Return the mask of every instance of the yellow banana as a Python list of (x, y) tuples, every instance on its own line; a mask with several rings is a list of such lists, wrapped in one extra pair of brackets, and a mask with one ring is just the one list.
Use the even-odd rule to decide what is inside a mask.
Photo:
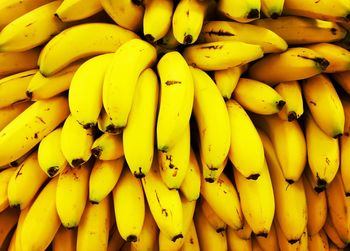
[[(143, 18), (143, 33), (146, 40), (153, 43), (164, 37), (170, 29), (171, 25), (174, 4), (172, 0), (147, 0), (144, 4), (145, 8)], [(160, 23), (159, 20), (163, 20)]]
[(197, 233), (196, 227), (193, 221), (192, 221), (190, 225), (190, 228), (188, 233), (185, 237), (184, 243), (181, 248), (180, 251), (200, 251), (200, 248)]
[(80, 0), (64, 0), (56, 10), (55, 14), (61, 21), (66, 22), (79, 20), (87, 18), (101, 11), (102, 10), (102, 6), (99, 0), (90, 0), (86, 1)]
[[(48, 42), (41, 51), (38, 62), (42, 75), (48, 77), (63, 69), (71, 63), (79, 59), (100, 54), (113, 52), (127, 41), (138, 37), (136, 34), (116, 25), (107, 23), (83, 23), (85, 24), (76, 25), (61, 32)], [(90, 35), (94, 33), (94, 37)]]
[(65, 170), (59, 174), (56, 196), (56, 204), (57, 212), (62, 223), (64, 227), (69, 228), (74, 228), (78, 226), (81, 220), (82, 216), (88, 197), (89, 187), (88, 189), (89, 181), (90, 168), (88, 165), (84, 165), (79, 168), (72, 168), (67, 166)]
[(54, 15), (55, 11), (61, 3), (61, 1), (57, 0), (41, 6), (33, 10), (28, 12), (14, 20), (3, 28), (0, 33), (0, 51), (24, 51), (29, 50), (45, 43), (53, 36), (57, 34), (63, 30), (67, 25), (63, 23), (58, 19)]
[(47, 175), (42, 170), (39, 165), (37, 157), (37, 152), (34, 152), (19, 166), (13, 174), (8, 184), (8, 195), (9, 205), (12, 207), (19, 207), (21, 210), (27, 207), (30, 203), (35, 197), (40, 188), (47, 179)]
[(50, 133), (44, 138), (42, 140), (39, 144), (38, 151), (38, 162), (41, 169), (51, 178), (59, 174), (68, 164), (62, 152), (60, 145), (62, 127), (59, 127)]
[[(298, 241), (294, 241), (291, 243), (285, 235), (280, 226), (277, 220), (275, 222), (275, 226), (278, 238), (278, 242), (280, 250), (283, 251), (308, 251), (307, 247), (308, 241), (306, 231), (303, 232), (300, 239)], [(306, 249), (305, 247), (306, 244)]]
[(6, 241), (11, 232), (11, 230), (15, 228), (16, 227), (17, 219), (18, 221), (19, 212), (17, 209), (11, 208), (7, 208), (7, 209), (0, 213), (0, 247), (5, 250), (7, 250), (6, 247)]
[(156, 43), (158, 45), (162, 48), (169, 49), (176, 49), (180, 44), (176, 39), (174, 35), (172, 26), (171, 26), (165, 36), (158, 40)]
[(323, 230), (321, 229), (319, 232), (313, 235), (309, 235), (308, 238), (308, 247), (310, 251), (328, 251), (329, 249), (328, 239), (327, 236)]
[(112, 61), (105, 75), (103, 87), (103, 106), (113, 124), (113, 128), (111, 128), (110, 132), (115, 133), (123, 129), (126, 125), (131, 108), (138, 78), (142, 71), (153, 65), (156, 59), (156, 49), (150, 44), (140, 39), (132, 39), (125, 43), (117, 49), (113, 56)]
[(347, 243), (343, 242), (335, 228), (331, 220), (331, 218), (329, 214), (328, 214), (325, 225), (324, 225), (323, 229), (328, 237), (330, 241), (329, 243), (330, 249), (331, 251), (331, 244), (334, 244), (338, 249), (342, 249), (346, 247), (347, 245)]
[(183, 55), (189, 65), (199, 68), (206, 71), (218, 70), (222, 70), (233, 67), (242, 65), (263, 57), (263, 51), (261, 46), (238, 41), (217, 41), (189, 46), (184, 49)]
[(222, 15), (230, 19), (232, 19), (238, 22), (245, 23), (260, 18), (261, 2), (257, 0), (246, 0), (233, 2), (229, 0), (220, 0), (218, 3), (218, 9), (219, 13), (222, 13)]
[(20, 238), (22, 250), (45, 250), (50, 244), (59, 228), (61, 223), (56, 210), (56, 200), (55, 200), (58, 177), (55, 177), (45, 186), (33, 203), (30, 208), (24, 220), (20, 234)]
[(335, 80), (336, 84), (337, 84), (342, 87), (342, 89), (346, 91), (346, 93), (350, 94), (350, 71), (345, 71), (343, 72), (338, 72), (331, 74), (331, 78)]
[(70, 114), (63, 124), (61, 133), (61, 137), (60, 146), (63, 154), (71, 167), (77, 167), (88, 161), (91, 156), (91, 149), (93, 142), (93, 135), (92, 128), (84, 129), (82, 125), (78, 123), (78, 121)]
[(282, 97), (286, 102), (282, 109), (278, 114), (281, 119), (284, 120), (292, 121), (297, 119), (302, 115), (304, 111), (303, 106), (303, 100), (301, 87), (298, 81), (291, 81), (287, 82), (282, 82), (276, 85), (274, 88)]
[(256, 236), (256, 240), (259, 245), (262, 249), (264, 251), (279, 251), (279, 247), (276, 230), (275, 228), (275, 224), (272, 224), (269, 232), (267, 236), (267, 237), (260, 236)]
[(0, 52), (0, 64), (1, 66), (0, 71), (0, 75), (6, 76), (24, 71), (25, 71), (37, 68), (37, 62), (39, 55), (40, 51), (41, 50), (36, 48), (34, 49), (22, 52)]
[(152, 214), (160, 230), (169, 238), (174, 242), (178, 239), (183, 237), (184, 232), (183, 225), (183, 214), (182, 205), (179, 193), (176, 189), (169, 190), (162, 180), (160, 175), (159, 170), (157, 159), (158, 157), (155, 155), (151, 168), (148, 174), (142, 179), (142, 183), (146, 198)]
[[(266, 28), (251, 24), (247, 24), (230, 21), (207, 21), (203, 26), (201, 33), (201, 38), (208, 42), (223, 41), (238, 41), (261, 46), (264, 53), (276, 53), (281, 52), (286, 50), (288, 46), (285, 40), (274, 32)], [(252, 34), (256, 34), (253, 37)]]
[(122, 135), (115, 135), (107, 133), (105, 133), (96, 139), (95, 139), (91, 147), (91, 151), (93, 155), (97, 158), (101, 160), (114, 160), (119, 158), (123, 156), (124, 155)]
[(317, 43), (324, 42), (333, 42), (338, 41), (342, 39), (346, 36), (346, 30), (342, 26), (335, 22), (327, 21), (311, 18), (296, 16), (282, 16), (277, 19), (273, 19), (267, 18), (256, 20), (252, 23), (258, 26), (266, 28), (274, 32), (284, 39), (289, 45), (297, 45)]
[(20, 251), (22, 250), (21, 241), (21, 235), (23, 223), (27, 215), (29, 210), (31, 207), (33, 201), (32, 200), (31, 204), (24, 209), (20, 211), (19, 217), (17, 223), (16, 230), (15, 230), (17, 234), (16, 233), (15, 244), (15, 250)]
[(140, 74), (136, 88), (133, 102), (128, 119), (128, 122), (123, 131), (122, 142), (126, 161), (131, 171), (135, 177), (140, 178), (144, 177), (148, 172), (152, 164), (155, 141), (155, 131), (159, 90), (158, 81), (156, 73), (150, 68), (148, 68)]
[[(200, 203), (197, 210), (202, 210), (203, 215), (205, 215), (206, 219), (209, 223), (215, 230), (218, 233), (226, 231), (226, 223), (220, 218), (219, 217), (209, 204), (204, 198), (201, 198)], [(236, 230), (231, 230), (234, 231)]]
[(268, 84), (273, 85), (282, 82), (297, 80), (308, 78), (318, 74), (326, 70), (329, 64), (329, 62), (323, 57), (314, 51), (310, 49), (303, 47), (296, 47), (288, 49), (284, 52), (278, 54), (276, 53), (268, 55), (258, 61), (251, 66), (248, 71), (249, 77)]
[(111, 218), (110, 208), (111, 204), (110, 197), (107, 197), (98, 204), (94, 204), (90, 202), (88, 202), (85, 209), (78, 228), (77, 238), (77, 242), (76, 251), (86, 251), (107, 250), (110, 224), (110, 216)]
[[(94, 127), (97, 123), (98, 118), (102, 107), (102, 89), (105, 73), (112, 60), (113, 53), (107, 53), (92, 58), (84, 62), (75, 72), (70, 84), (68, 98), (70, 110), (72, 115), (85, 129)], [(84, 93), (84, 95), (80, 94)]]
[(135, 32), (141, 29), (144, 13), (143, 0), (120, 0), (116, 1), (110, 0), (100, 0), (102, 6), (105, 11), (113, 20), (116, 23), (122, 27)]
[(69, 111), (67, 99), (61, 96), (58, 96), (53, 98), (36, 102), (29, 107), (8, 124), (0, 133), (0, 166), (7, 164), (19, 158), (35, 146), (44, 137), (60, 124), (68, 115)]
[(252, 239), (243, 239), (238, 235), (236, 230), (235, 230), (230, 227), (228, 227), (226, 231), (227, 240), (228, 250), (231, 251), (237, 250), (246, 251), (252, 251)]
[(53, 240), (52, 245), (52, 250), (55, 251), (75, 251), (76, 249), (77, 235), (77, 230), (75, 229), (68, 229), (62, 226), (61, 226), (57, 232)]
[(98, 203), (108, 196), (108, 195), (113, 189), (117, 183), (120, 177), (123, 167), (125, 161), (123, 157), (115, 160), (96, 160), (94, 164), (90, 175), (89, 182), (89, 201), (94, 203)]
[(29, 100), (26, 94), (26, 90), (28, 86), (29, 83), (37, 71), (35, 68), (34, 70), (30, 70), (15, 74), (1, 79), (0, 82), (0, 108), (3, 108), (7, 106), (25, 101)]
[(113, 125), (112, 122), (109, 117), (104, 108), (102, 106), (102, 109), (99, 117), (97, 122), (99, 130), (105, 133), (109, 132), (113, 129)]
[(238, 238), (245, 239), (251, 239), (253, 235), (253, 232), (246, 219), (243, 217), (243, 222), (244, 220), (243, 225), (241, 229), (235, 230), (237, 234), (240, 237)]
[(344, 109), (345, 116), (345, 120), (344, 133), (340, 138), (340, 169), (341, 175), (343, 182), (345, 191), (347, 196), (349, 196), (350, 194), (350, 184), (348, 183), (350, 180), (350, 171), (348, 167), (350, 162), (349, 155), (347, 154), (349, 150), (350, 146), (350, 99), (347, 97), (342, 97), (341, 101)]
[(9, 205), (8, 196), (8, 185), (11, 178), (15, 172), (16, 170), (16, 168), (12, 167), (10, 168), (8, 168), (0, 172), (0, 212), (4, 211)]
[(5, 127), (15, 118), (32, 104), (33, 103), (28, 101), (26, 102), (22, 102), (14, 104), (1, 108), (0, 109), (0, 131)]
[(261, 10), (264, 14), (267, 17), (271, 17), (272, 19), (276, 19), (280, 17), (282, 14), (284, 2), (284, 0), (261, 0)]
[(112, 234), (110, 234), (107, 251), (111, 251), (120, 250), (120, 249), (125, 242), (125, 240), (121, 237), (119, 232), (118, 231), (117, 227), (114, 227), (114, 230)]

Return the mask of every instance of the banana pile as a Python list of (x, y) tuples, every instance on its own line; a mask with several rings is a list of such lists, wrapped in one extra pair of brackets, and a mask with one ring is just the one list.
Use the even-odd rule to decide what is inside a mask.
[(217, 0), (0, 0), (0, 250), (21, 251), (114, 251), (118, 250), (149, 251), (224, 251), (306, 251), (344, 250), (350, 242), (350, 50), (350, 2), (346, 0)]

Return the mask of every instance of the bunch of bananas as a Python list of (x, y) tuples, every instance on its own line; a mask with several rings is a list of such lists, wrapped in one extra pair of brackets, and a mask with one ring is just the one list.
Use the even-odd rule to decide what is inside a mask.
[(349, 42), (350, 2), (346, 0), (240, 0), (117, 0), (0, 0), (0, 250), (21, 251), (104, 251), (173, 251), (177, 250), (232, 251), (343, 250), (350, 241), (350, 61)]

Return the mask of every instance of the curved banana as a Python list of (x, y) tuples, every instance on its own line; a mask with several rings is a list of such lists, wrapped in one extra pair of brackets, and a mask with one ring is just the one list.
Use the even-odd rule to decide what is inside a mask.
[(107, 133), (107, 132), (112, 130), (113, 126), (112, 121), (111, 122), (110, 118), (103, 107), (102, 108), (102, 109), (98, 119), (97, 123), (99, 130), (103, 132), (103, 133)]
[(52, 250), (55, 251), (75, 251), (76, 249), (77, 235), (77, 230), (75, 229), (68, 229), (62, 226), (61, 226), (57, 232), (53, 240), (52, 245)]
[[(42, 75), (48, 77), (63, 69), (71, 63), (79, 59), (100, 54), (115, 52), (121, 45), (127, 41), (138, 37), (136, 34), (117, 25), (106, 23), (83, 23), (85, 24), (76, 25), (61, 32), (49, 41), (43, 48), (40, 53), (38, 64)], [(95, 34), (92, 37), (91, 34)]]
[(1, 66), (0, 71), (0, 75), (6, 76), (25, 71), (37, 68), (37, 63), (40, 51), (40, 49), (36, 48), (34, 49), (22, 52), (0, 52), (0, 64)]
[(213, 78), (221, 94), (225, 100), (229, 100), (230, 99), (235, 88), (236, 87), (240, 77), (247, 68), (247, 65), (241, 65), (243, 66), (238, 66), (229, 68), (224, 70), (220, 70), (214, 71), (214, 76)]
[(115, 52), (111, 63), (105, 75), (103, 87), (103, 106), (113, 124), (113, 128), (110, 128), (110, 132), (114, 133), (118, 132), (126, 126), (128, 118), (131, 108), (138, 78), (142, 71), (154, 64), (157, 56), (156, 49), (150, 44), (140, 39), (132, 39), (125, 43)]
[(247, 239), (243, 239), (238, 235), (236, 230), (235, 230), (230, 227), (228, 227), (226, 231), (228, 250), (232, 250), (231, 251), (235, 250), (248, 251), (252, 251), (252, 240), (251, 238)]
[(86, 251), (107, 250), (110, 225), (111, 212), (111, 204), (110, 197), (107, 197), (99, 203), (95, 204), (88, 202), (85, 209), (78, 228), (77, 238), (77, 242), (76, 251)]
[(8, 185), (10, 180), (14, 173), (15, 173), (16, 169), (15, 167), (10, 167), (12, 168), (8, 168), (0, 172), (0, 212), (4, 211), (9, 205), (8, 194)]
[(249, 69), (248, 72), (249, 77), (259, 81), (261, 81), (270, 85), (274, 85), (278, 83), (309, 78), (326, 70), (329, 64), (329, 62), (323, 57), (314, 51), (304, 47), (295, 47), (287, 49), (285, 52), (280, 53), (276, 53), (268, 55), (254, 63)]
[(185, 239), (180, 251), (200, 251), (200, 248), (197, 233), (196, 227), (193, 221), (192, 220), (188, 234), (185, 237)]
[(321, 229), (319, 232), (313, 235), (309, 235), (308, 240), (308, 247), (310, 251), (329, 251), (328, 237), (327, 236), (324, 231), (324, 230)]
[(0, 109), (0, 131), (4, 128), (14, 119), (32, 104), (32, 102), (28, 101), (26, 102), (22, 102), (11, 105), (1, 108)]
[(303, 114), (304, 110), (303, 105), (303, 101), (302, 90), (300, 84), (296, 81), (291, 81), (287, 82), (282, 82), (276, 85), (274, 88), (282, 97), (284, 99), (286, 103), (278, 114), (280, 118), (280, 119), (285, 120), (292, 121), (297, 119)]
[(67, 228), (74, 228), (78, 226), (82, 216), (85, 207), (89, 192), (88, 187), (89, 183), (90, 167), (86, 165), (84, 165), (79, 168), (72, 168), (67, 166), (64, 171), (59, 174), (57, 187), (56, 198), (55, 197), (57, 212), (58, 214), (63, 226)]
[(114, 160), (119, 158), (123, 156), (124, 155), (122, 139), (122, 135), (117, 135), (106, 133), (105, 133), (96, 139), (95, 139), (91, 147), (91, 151), (94, 156), (98, 159), (103, 160)]
[(78, 121), (70, 114), (65, 121), (62, 127), (60, 146), (63, 154), (66, 159), (71, 167), (77, 167), (88, 161), (91, 156), (91, 149), (93, 142), (93, 133), (91, 128), (85, 130), (82, 125), (78, 123)]
[(86, 1), (82, 0), (63, 0), (60, 5), (56, 10), (55, 14), (61, 21), (66, 22), (74, 21), (84, 19), (89, 17), (99, 12), (103, 9), (100, 0), (90, 0)]
[[(243, 225), (241, 229), (235, 230), (239, 238), (247, 240), (245, 239), (251, 239), (253, 235), (253, 232), (250, 226), (245, 218), (243, 217), (244, 218), (243, 221)], [(255, 237), (257, 237), (256, 235)]]
[(284, 2), (284, 0), (261, 0), (261, 10), (264, 14), (266, 17), (270, 17), (273, 19), (278, 19), (282, 14)]
[(220, 0), (218, 3), (218, 11), (224, 16), (230, 19), (232, 19), (238, 22), (244, 23), (252, 21), (260, 18), (261, 2), (258, 0), (245, 0), (234, 2), (233, 2), (229, 0)]
[(263, 51), (261, 46), (238, 41), (218, 41), (216, 42), (212, 42), (193, 45), (189, 46), (184, 49), (183, 55), (189, 65), (199, 68), (206, 71), (218, 70), (222, 70), (233, 67), (242, 65), (263, 57)]
[(31, 207), (33, 201), (32, 200), (31, 204), (24, 209), (20, 211), (20, 214), (17, 223), (16, 229), (15, 231), (17, 232), (15, 242), (15, 250), (19, 250), (20, 251), (22, 250), (21, 243), (21, 235), (23, 223), (27, 215), (29, 210)]
[(350, 149), (350, 99), (347, 97), (342, 97), (341, 101), (344, 109), (345, 116), (345, 120), (344, 133), (340, 138), (340, 169), (341, 175), (343, 182), (345, 191), (347, 196), (349, 196), (350, 194), (350, 183), (349, 185), (350, 177), (350, 173), (349, 168), (346, 168), (349, 166), (350, 160), (348, 153)]
[(275, 228), (275, 224), (272, 224), (269, 232), (267, 236), (268, 237), (260, 236), (256, 236), (256, 238), (255, 238), (257, 242), (263, 251), (279, 251), (279, 247), (276, 230)]
[(302, 85), (303, 94), (306, 103), (314, 120), (319, 127), (330, 137), (336, 138), (342, 135), (344, 131), (345, 118), (344, 111), (341, 101), (331, 81), (327, 75), (323, 74), (320, 74), (315, 76), (304, 81)]
[(32, 49), (47, 42), (51, 37), (57, 34), (67, 27), (67, 25), (60, 21), (54, 14), (56, 10), (61, 3), (61, 1), (57, 0), (41, 6), (29, 12), (28, 12), (14, 20), (3, 28), (0, 33), (0, 51), (24, 51)]
[(200, 203), (197, 209), (202, 211), (203, 215), (205, 215), (206, 219), (209, 223), (215, 230), (218, 233), (226, 231), (227, 227), (226, 223), (220, 218), (209, 204), (204, 198), (201, 198)]
[(56, 211), (56, 200), (55, 200), (58, 177), (55, 177), (45, 186), (33, 203), (28, 212), (24, 220), (21, 230), (20, 234), (20, 238), (22, 250), (45, 250), (50, 244), (59, 228), (61, 224), (60, 220)]
[[(284, 51), (287, 49), (288, 45), (285, 40), (278, 35), (274, 32), (266, 28), (251, 24), (247, 24), (230, 21), (207, 21), (203, 26), (201, 33), (201, 38), (208, 42), (223, 41), (238, 41), (261, 46), (264, 53), (276, 53)], [(256, 34), (253, 37), (252, 34)]]
[(282, 16), (277, 19), (272, 19), (268, 18), (260, 19), (253, 21), (253, 24), (262, 27), (266, 28), (272, 31), (277, 34), (281, 37), (290, 45), (297, 45), (317, 43), (324, 42), (333, 42), (341, 40), (346, 36), (347, 32), (342, 26), (335, 22), (327, 21), (311, 18), (296, 16)]
[(77, 70), (74, 74), (69, 89), (68, 98), (70, 110), (73, 117), (86, 129), (96, 126), (99, 115), (102, 108), (102, 90), (105, 73), (112, 60), (113, 53), (107, 53), (92, 58), (84, 62)]
[(328, 237), (330, 241), (329, 243), (330, 249), (328, 250), (331, 250), (331, 246), (332, 244), (336, 246), (337, 248), (336, 250), (342, 249), (346, 247), (347, 245), (347, 243), (343, 242), (335, 228), (333, 223), (332, 222), (329, 213), (324, 226), (323, 229)]
[(330, 75), (332, 80), (333, 79), (334, 79), (336, 84), (337, 84), (350, 95), (350, 69), (349, 71), (339, 72), (334, 73)]
[(6, 240), (10, 234), (12, 229), (16, 228), (16, 224), (18, 220), (19, 215), (19, 211), (17, 209), (11, 208), (7, 208), (7, 209), (0, 213), (0, 239), (0, 246), (6, 250)]
[(107, 251), (111, 251), (120, 250), (122, 246), (125, 242), (125, 241), (120, 235), (116, 226), (114, 226), (114, 230), (112, 234), (111, 233), (108, 242), (108, 246)]
[(113, 189), (117, 183), (119, 179), (123, 169), (124, 162), (125, 162), (124, 158), (120, 158), (115, 160), (96, 160), (93, 166), (90, 174), (89, 183), (89, 201), (93, 203), (98, 203), (108, 196), (108, 195)]
[(155, 131), (158, 103), (159, 87), (156, 73), (150, 68), (148, 68), (140, 74), (136, 88), (133, 102), (128, 119), (128, 122), (123, 131), (122, 142), (125, 158), (130, 170), (136, 178), (143, 178), (148, 172), (152, 165), (155, 141)]
[(306, 228), (305, 230), (302, 234), (299, 240), (297, 241), (290, 242), (287, 237), (282, 230), (277, 220), (275, 222), (275, 226), (278, 238), (278, 242), (280, 250), (287, 250), (285, 251), (293, 250), (308, 251), (307, 244), (308, 244), (308, 240)]

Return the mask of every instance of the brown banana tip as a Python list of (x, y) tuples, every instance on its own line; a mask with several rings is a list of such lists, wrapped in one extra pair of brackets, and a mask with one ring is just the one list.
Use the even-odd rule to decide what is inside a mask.
[(95, 123), (91, 122), (89, 123), (83, 124), (83, 128), (86, 129), (90, 129), (95, 127), (97, 125)]
[(129, 235), (126, 240), (128, 242), (136, 242), (137, 240), (137, 236), (135, 235)]
[(316, 193), (320, 193), (324, 191), (325, 191), (325, 187), (317, 187), (317, 185), (314, 189), (314, 190)]
[(90, 200), (89, 201), (90, 203), (94, 205), (96, 205), (100, 203), (98, 201)]
[(51, 178), (55, 176), (59, 170), (59, 167), (57, 166), (53, 166), (51, 167), (47, 170), (48, 177), (49, 176)]
[(281, 110), (284, 106), (286, 103), (284, 100), (281, 100), (277, 102), (277, 106), (278, 110)]
[(344, 133), (339, 133), (334, 136), (332, 137), (335, 139), (340, 138), (343, 134)]
[(273, 19), (278, 19), (276, 18), (280, 17), (280, 14), (275, 12), (273, 13), (269, 16)]
[(133, 3), (138, 6), (143, 6), (144, 5), (144, 1), (142, 0), (132, 0), (132, 4)]
[(20, 204), (16, 203), (17, 204), (10, 204), (10, 206), (11, 208), (20, 209)]
[(30, 99), (32, 99), (33, 93), (30, 91), (26, 91), (26, 96)]
[(318, 66), (321, 71), (325, 71), (329, 65), (330, 64), (328, 60), (324, 58), (317, 57), (313, 60), (316, 62), (317, 68)]
[(82, 159), (80, 158), (78, 159), (73, 159), (71, 163), (72, 166), (75, 167), (79, 167), (80, 166), (84, 163), (86, 162)]
[(316, 187), (317, 187), (321, 189), (324, 189), (325, 190), (328, 183), (325, 180), (318, 177), (317, 176)]
[(268, 237), (268, 233), (264, 232), (259, 232), (261, 233), (257, 233), (256, 236), (261, 237), (267, 238)]
[(296, 112), (292, 111), (293, 112), (289, 112), (288, 117), (288, 121), (291, 122), (295, 120), (297, 120), (297, 116)]
[(260, 17), (260, 13), (258, 9), (251, 9), (247, 16), (248, 19), (258, 18)]
[(205, 181), (209, 183), (214, 183), (215, 179), (213, 178), (212, 178), (208, 177), (210, 178), (205, 178)]
[(145, 174), (140, 171), (141, 172), (134, 172), (134, 176), (138, 179), (141, 179), (145, 177)]
[(99, 146), (96, 147), (92, 149), (91, 150), (92, 155), (96, 157), (97, 158), (99, 158), (101, 156), (102, 152), (102, 148)]
[(345, 18), (349, 21), (350, 21), (350, 13), (348, 14), (347, 14)]
[(108, 125), (106, 128), (106, 132), (113, 134), (120, 134), (123, 130), (124, 127), (120, 127), (113, 125)]
[(145, 40), (151, 43), (152, 43), (156, 40), (155, 39), (151, 34), (147, 34), (143, 37), (145, 37)]
[(57, 13), (54, 13), (54, 16), (62, 22), (62, 20)]
[(291, 239), (293, 240), (288, 240), (288, 243), (293, 244), (301, 240), (299, 239)]
[(173, 243), (174, 242), (178, 239), (182, 239), (183, 238), (183, 234), (181, 233), (177, 235), (172, 238)]
[(77, 228), (77, 226), (66, 226), (65, 228), (69, 230), (73, 230)]
[(347, 198), (348, 197), (350, 196), (350, 192), (346, 192), (345, 194)]
[(252, 180), (257, 180), (260, 176), (260, 174), (251, 174), (251, 175), (247, 177), (247, 179)]
[(169, 151), (169, 147), (167, 146), (161, 146), (163, 147), (159, 147), (158, 150), (164, 153), (168, 152)]
[(295, 182), (294, 180), (290, 179), (285, 179), (287, 183), (291, 185), (292, 184)]
[(193, 38), (192, 35), (186, 35), (185, 34), (183, 43), (186, 44), (191, 44), (193, 42)]
[(225, 227), (221, 227), (215, 230), (217, 231), (215, 232), (219, 233), (224, 232), (226, 230)]

